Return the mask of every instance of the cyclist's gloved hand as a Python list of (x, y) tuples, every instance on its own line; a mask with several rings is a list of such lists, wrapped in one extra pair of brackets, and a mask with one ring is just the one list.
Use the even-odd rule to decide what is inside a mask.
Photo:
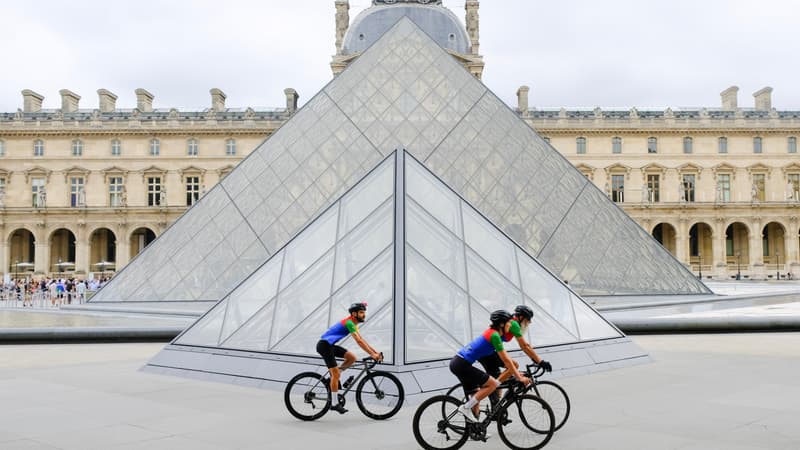
[(541, 360), (539, 363), (539, 367), (540, 366), (547, 372), (552, 372), (552, 366), (549, 362), (545, 360)]

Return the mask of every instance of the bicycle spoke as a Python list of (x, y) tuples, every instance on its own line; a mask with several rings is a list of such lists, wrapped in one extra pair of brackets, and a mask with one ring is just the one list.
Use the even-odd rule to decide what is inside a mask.
[(537, 397), (529, 395), (524, 395), (516, 402), (510, 405), (507, 411), (507, 421), (498, 424), (498, 430), (501, 438), (509, 447), (517, 449), (535, 449), (543, 447), (550, 439), (554, 431), (554, 421), (552, 412), (547, 404)]
[[(454, 399), (440, 395), (423, 403), (416, 412), (413, 422), (415, 437), (422, 447), (428, 449), (448, 449), (460, 447), (466, 439), (465, 430), (467, 423), (464, 416), (455, 412), (458, 402)], [(443, 417), (442, 411), (448, 411), (447, 417)]]
[(374, 419), (380, 420), (388, 418), (394, 415), (399, 409), (403, 402), (404, 394), (400, 382), (390, 374), (377, 372), (369, 375), (360, 383), (357, 392), (357, 401), (359, 406), (366, 415)]

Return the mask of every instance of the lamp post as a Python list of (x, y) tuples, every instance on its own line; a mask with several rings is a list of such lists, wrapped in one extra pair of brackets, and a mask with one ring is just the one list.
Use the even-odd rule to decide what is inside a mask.
[(776, 280), (780, 280), (780, 252), (776, 252), (777, 261), (776, 270)]
[(18, 270), (19, 260), (15, 260), (15, 274), (14, 278), (15, 284), (18, 277)]
[(699, 274), (698, 276), (702, 281), (702, 253), (700, 252), (698, 253), (699, 259), (699, 263), (698, 270)]
[(736, 253), (737, 261), (737, 274), (736, 279), (739, 280), (741, 279), (740, 262), (741, 253), (740, 251)]

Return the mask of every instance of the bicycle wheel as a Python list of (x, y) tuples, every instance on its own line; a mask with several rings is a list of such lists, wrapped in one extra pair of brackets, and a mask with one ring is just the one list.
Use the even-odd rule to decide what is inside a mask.
[(402, 385), (398, 379), (392, 374), (385, 372), (376, 371), (369, 374), (361, 380), (356, 390), (356, 401), (359, 408), (366, 416), (376, 420), (383, 420), (391, 417), (399, 411), (404, 401), (404, 390)]
[(502, 441), (509, 447), (515, 450), (533, 450), (541, 448), (549, 442), (554, 432), (554, 418), (552, 410), (547, 403), (538, 397), (528, 394), (521, 396), (507, 408), (508, 420), (498, 422), (498, 433)]
[[(426, 400), (419, 406), (413, 418), (412, 425), (414, 436), (419, 445), (426, 450), (443, 450), (458, 449), (466, 443), (469, 435), (466, 431), (467, 422), (465, 417), (456, 411), (461, 402), (454, 398), (444, 395), (437, 395)], [(443, 415), (443, 411), (447, 411), (447, 415)]]
[(553, 411), (555, 419), (555, 431), (559, 430), (567, 420), (569, 416), (571, 407), (569, 398), (565, 390), (559, 385), (551, 381), (542, 381), (536, 383), (533, 388), (537, 396), (543, 399), (550, 406)]
[(299, 419), (308, 421), (318, 419), (326, 413), (331, 405), (331, 401), (330, 388), (327, 381), (322, 379), (322, 376), (314, 372), (305, 372), (297, 375), (289, 381), (285, 389), (284, 398), (285, 404), (289, 412), (295, 417)]

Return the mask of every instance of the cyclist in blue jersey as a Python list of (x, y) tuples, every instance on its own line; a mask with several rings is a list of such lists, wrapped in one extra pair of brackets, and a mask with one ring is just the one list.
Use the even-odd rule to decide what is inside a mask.
[(465, 416), (469, 421), (476, 422), (479, 409), (479, 402), (497, 389), (499, 381), (485, 372), (472, 365), (478, 360), (496, 353), (508, 370), (521, 382), (526, 385), (530, 383), (530, 379), (522, 375), (513, 361), (504, 349), (502, 335), (510, 331), (512, 314), (504, 310), (498, 310), (491, 313), (490, 318), (490, 327), (471, 342), (458, 351), (456, 355), (450, 361), (450, 371), (460, 380), (468, 400), (458, 408), (459, 412)]
[[(503, 342), (508, 342), (515, 338), (520, 348), (534, 362), (538, 364), (545, 370), (549, 372), (552, 371), (552, 366), (549, 362), (542, 359), (535, 351), (531, 344), (525, 339), (524, 334), (531, 322), (534, 314), (532, 309), (525, 305), (517, 305), (514, 311), (514, 315), (510, 321), (511, 325), (508, 332), (501, 335)], [(488, 374), (496, 378), (502, 383), (511, 377), (512, 373), (508, 372), (499, 373), (504, 365), (497, 353), (495, 353), (479, 359), (479, 361)], [(518, 362), (514, 361), (515, 364), (518, 368)]]
[[(356, 360), (355, 354), (336, 344), (348, 335), (352, 335), (357, 344), (375, 360), (380, 362), (383, 358), (382, 354), (373, 349), (360, 335), (357, 324), (362, 323), (366, 320), (367, 302), (352, 303), (348, 309), (349, 315), (329, 328), (321, 337), (317, 345), (316, 350), (323, 358), (330, 373), (330, 385), (332, 404), (335, 399), (337, 404), (331, 406), (331, 409), (342, 414), (348, 411), (344, 408), (344, 397), (338, 395), (339, 381), (341, 372), (351, 366)], [(344, 358), (344, 362), (337, 367), (336, 357)], [(349, 384), (350, 379), (344, 383)]]

